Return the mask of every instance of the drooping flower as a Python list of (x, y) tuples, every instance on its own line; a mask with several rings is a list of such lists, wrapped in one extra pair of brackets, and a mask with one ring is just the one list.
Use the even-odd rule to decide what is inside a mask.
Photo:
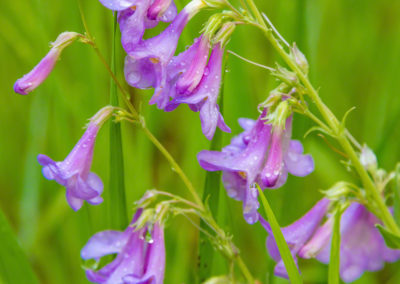
[(252, 185), (256, 182), (266, 188), (276, 188), (282, 186), (286, 180), (288, 171), (297, 176), (305, 176), (312, 172), (314, 168), (312, 156), (303, 154), (303, 148), (300, 142), (295, 140), (290, 140), (291, 134), (291, 117), (287, 120), (285, 129), (281, 134), (283, 138), (279, 141), (285, 141), (288, 146), (280, 146), (281, 166), (278, 179), (273, 186), (263, 181), (263, 175), (267, 176), (268, 171), (264, 170), (273, 159), (268, 157), (276, 155), (270, 151), (277, 151), (279, 144), (276, 140), (275, 145), (271, 145), (271, 137), (272, 125), (265, 122), (265, 117), (267, 113), (266, 108), (256, 121), (249, 119), (240, 119), (239, 124), (243, 127), (245, 131), (231, 140), (231, 144), (223, 148), (221, 152), (215, 151), (201, 151), (197, 157), (201, 166), (206, 170), (211, 171), (223, 170), (223, 182), (229, 196), (235, 199), (243, 201), (244, 213), (245, 218), (248, 223), (255, 223), (258, 219), (257, 209), (259, 205), (257, 200), (258, 196), (257, 190)]
[[(341, 240), (340, 253), (340, 276), (344, 282), (351, 282), (357, 279), (362, 275), (364, 271), (377, 271), (383, 268), (385, 262), (393, 262), (400, 259), (400, 250), (394, 250), (387, 247), (381, 235), (375, 225), (382, 223), (362, 205), (358, 203), (352, 203), (345, 211), (342, 215), (340, 227)], [(333, 219), (332, 215), (315, 233), (301, 249), (298, 255), (303, 258), (309, 258), (314, 257), (324, 263), (329, 263)]]
[[(93, 282), (105, 284), (125, 283), (138, 284), (146, 283), (159, 284), (163, 283), (165, 267), (165, 250), (163, 226), (158, 222), (151, 226), (147, 225), (143, 228), (137, 229), (134, 224), (141, 214), (141, 208), (135, 215), (130, 226), (124, 232), (110, 230), (97, 233), (90, 239), (81, 251), (81, 257), (86, 260), (91, 259), (99, 260), (101, 257), (112, 254), (117, 254), (115, 259), (97, 271), (89, 269), (86, 270), (86, 274), (89, 280)], [(147, 234), (151, 234), (151, 240), (146, 239)]]
[(140, 41), (141, 41), (146, 28), (151, 28), (157, 25), (159, 21), (169, 22), (173, 20), (177, 14), (176, 6), (172, 0), (154, 0), (156, 1), (148, 0), (99, 0), (103, 5), (111, 10), (118, 11), (118, 22), (120, 26), (121, 36), (121, 43), (127, 53), (133, 50)]
[[(297, 265), (297, 255), (305, 244), (315, 232), (326, 213), (330, 202), (328, 199), (324, 198), (315, 204), (314, 207), (301, 218), (289, 226), (282, 228), (282, 232), (291, 252)], [(280, 255), (278, 248), (271, 229), (268, 223), (264, 219), (260, 218), (260, 222), (267, 231), (269, 235), (266, 241), (266, 246), (269, 254), (277, 263), (274, 270), (275, 275), (282, 277), (289, 278), (285, 267)]]
[(48, 76), (53, 69), (56, 63), (60, 56), (63, 49), (69, 45), (78, 38), (80, 34), (73, 32), (62, 32), (57, 38), (55, 42), (51, 43), (51, 48), (47, 55), (28, 73), (21, 78), (16, 81), (14, 85), (14, 91), (22, 95), (26, 95), (38, 87)]
[[(211, 140), (216, 130), (217, 126), (222, 130), (226, 132), (231, 132), (230, 128), (225, 123), (218, 106), (217, 101), (220, 90), (221, 80), (223, 50), (219, 44), (216, 44), (213, 48), (206, 69), (202, 75), (200, 83), (197, 85), (196, 83), (200, 77), (198, 75), (198, 71), (200, 74), (199, 68), (193, 70), (189, 70), (179, 79), (182, 81), (178, 81), (177, 88), (180, 88), (179, 93), (176, 98), (169, 103), (175, 107), (178, 105), (183, 103), (188, 104), (193, 111), (199, 111), (203, 134), (209, 139)], [(208, 51), (207, 49), (207, 54), (203, 51), (201, 52), (199, 61), (204, 61), (199, 64), (198, 62), (192, 62), (198, 65), (197, 66), (205, 63), (207, 59)], [(193, 86), (198, 86), (191, 92)], [(179, 86), (178, 83), (183, 83)]]
[(127, 81), (131, 86), (144, 89), (144, 88), (155, 87), (155, 92), (150, 102), (151, 104), (156, 103), (159, 109), (164, 109), (170, 98), (164, 94), (167, 87), (168, 75), (168, 65), (174, 55), (178, 41), (182, 31), (186, 24), (205, 4), (200, 0), (193, 0), (178, 14), (170, 25), (160, 34), (152, 38), (141, 41), (129, 52), (125, 60), (125, 77)]
[(78, 210), (82, 207), (84, 200), (93, 205), (100, 204), (103, 200), (101, 196), (103, 189), (103, 184), (100, 178), (95, 173), (90, 172), (92, 161), (95, 142), (98, 131), (106, 120), (111, 116), (113, 109), (111, 106), (106, 106), (96, 113), (91, 119), (85, 132), (81, 138), (64, 161), (56, 162), (47, 156), (42, 154), (38, 154), (38, 161), (43, 167), (42, 171), (45, 178), (55, 181), (66, 188), (66, 195), (67, 201), (73, 210)]

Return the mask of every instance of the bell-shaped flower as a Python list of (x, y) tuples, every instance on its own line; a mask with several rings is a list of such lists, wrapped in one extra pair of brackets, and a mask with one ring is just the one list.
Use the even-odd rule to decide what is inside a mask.
[(91, 118), (86, 130), (81, 138), (64, 161), (56, 162), (47, 156), (42, 154), (38, 155), (38, 161), (43, 167), (42, 171), (45, 178), (55, 181), (66, 188), (66, 195), (67, 201), (73, 210), (78, 210), (82, 207), (84, 200), (93, 205), (100, 204), (103, 200), (101, 196), (103, 189), (103, 184), (100, 178), (95, 173), (90, 172), (92, 161), (95, 142), (97, 134), (102, 125), (112, 115), (113, 107), (108, 106), (103, 108), (99, 111)]
[(74, 32), (65, 32), (60, 34), (57, 38), (55, 42), (51, 43), (51, 48), (47, 55), (27, 74), (22, 77), (15, 82), (14, 87), (14, 91), (22, 95), (26, 95), (35, 89), (46, 79), (53, 69), (55, 65), (61, 54), (62, 50), (73, 42), (82, 35)]
[(257, 210), (259, 206), (257, 199), (257, 190), (252, 186), (256, 179), (265, 159), (264, 157), (269, 145), (271, 126), (265, 123), (261, 118), (265, 116), (265, 110), (255, 123), (249, 120), (239, 120), (239, 122), (245, 130), (241, 135), (232, 139), (232, 143), (221, 151), (211, 151), (203, 150), (197, 156), (199, 162), (202, 168), (208, 171), (214, 171), (223, 170), (223, 182), (229, 196), (234, 199), (243, 201), (243, 210), (246, 221), (251, 224), (256, 222), (258, 218)]
[[(106, 284), (124, 283), (139, 284), (146, 283), (159, 284), (163, 283), (165, 268), (165, 250), (163, 226), (157, 222), (151, 226), (147, 225), (141, 229), (136, 228), (135, 223), (141, 212), (140, 208), (132, 222), (125, 231), (115, 231), (111, 230), (100, 232), (91, 237), (90, 239), (81, 251), (81, 257), (86, 260), (91, 259), (98, 260), (105, 255), (117, 254), (115, 259), (97, 271), (90, 269), (85, 270), (87, 277), (91, 282)], [(151, 236), (150, 240), (148, 237), (149, 233)]]
[[(281, 186), (286, 182), (288, 172), (298, 176), (304, 176), (312, 172), (314, 166), (312, 156), (303, 154), (303, 148), (300, 142), (295, 140), (290, 140), (291, 134), (291, 117), (286, 122), (286, 127), (280, 134), (280, 139), (274, 140), (272, 137), (274, 134), (272, 125), (265, 122), (267, 111), (266, 108), (255, 123), (252, 119), (240, 119), (239, 122), (245, 131), (231, 140), (231, 144), (225, 147), (221, 152), (215, 151), (201, 151), (198, 155), (199, 164), (206, 170), (211, 171), (223, 170), (222, 180), (229, 196), (236, 199), (244, 201), (244, 215), (247, 222), (252, 223), (257, 222), (258, 196), (257, 191), (252, 185), (256, 182), (260, 184), (263, 188), (276, 188)], [(276, 181), (272, 187), (271, 183), (266, 183), (264, 177), (268, 177), (271, 168), (278, 172)], [(279, 167), (271, 167), (276, 161), (280, 161)]]
[[(182, 104), (183, 103), (188, 104), (193, 111), (199, 111), (203, 134), (209, 139), (211, 140), (216, 130), (217, 126), (222, 130), (226, 132), (230, 132), (230, 128), (226, 125), (222, 116), (219, 111), (219, 107), (217, 103), (218, 97), (220, 91), (223, 50), (219, 44), (215, 44), (211, 53), (209, 61), (199, 84), (192, 92), (191, 91), (200, 77), (201, 72), (201, 68), (195, 69), (190, 69), (177, 81), (177, 88), (180, 88), (180, 92), (189, 92), (189, 95), (178, 95), (175, 99), (171, 101), (172, 105)], [(192, 62), (198, 66), (203, 64), (207, 61), (208, 49), (203, 48), (207, 51), (206, 53), (202, 51), (199, 59), (203, 63)]]
[(155, 92), (150, 103), (156, 103), (160, 109), (164, 109), (170, 98), (163, 94), (168, 93), (163, 90), (167, 87), (168, 75), (168, 65), (172, 58), (175, 52), (179, 38), (183, 29), (187, 23), (205, 4), (200, 0), (193, 0), (178, 14), (170, 25), (160, 34), (152, 38), (141, 41), (129, 52), (125, 60), (125, 77), (127, 81), (131, 86), (144, 89), (144, 88), (155, 87)]
[[(294, 259), (297, 265), (297, 255), (304, 245), (314, 233), (320, 224), (328, 209), (330, 202), (328, 199), (324, 198), (315, 204), (314, 207), (301, 218), (289, 226), (282, 228), (282, 232)], [(260, 218), (260, 222), (268, 232), (269, 236), (267, 237), (266, 246), (269, 254), (277, 263), (274, 270), (275, 275), (282, 277), (288, 278), (288, 275), (280, 254), (270, 226), (264, 219)]]
[(287, 181), (288, 172), (296, 176), (303, 177), (311, 173), (314, 169), (314, 163), (311, 155), (303, 155), (303, 147), (300, 141), (295, 140), (291, 140), (292, 126), (292, 115), (286, 121), (285, 129), (274, 127), (272, 131), (271, 144), (265, 165), (260, 175), (260, 185), (265, 188), (279, 188)]
[[(362, 275), (364, 271), (377, 271), (382, 269), (385, 262), (393, 262), (400, 259), (400, 250), (394, 250), (387, 247), (381, 235), (375, 225), (382, 223), (360, 203), (352, 203), (345, 211), (342, 215), (340, 227), (341, 240), (340, 253), (340, 276), (344, 282), (351, 282), (357, 279)], [(333, 217), (330, 217), (315, 233), (312, 237), (302, 248), (299, 253), (299, 257), (308, 258), (314, 257), (324, 263), (329, 263), (332, 231)]]

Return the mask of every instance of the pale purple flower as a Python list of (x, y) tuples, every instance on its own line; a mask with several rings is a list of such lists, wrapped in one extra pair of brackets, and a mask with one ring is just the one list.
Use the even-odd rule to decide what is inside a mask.
[[(357, 279), (362, 275), (364, 271), (377, 271), (382, 269), (385, 262), (393, 262), (400, 259), (400, 250), (394, 250), (387, 247), (383, 238), (375, 226), (382, 223), (362, 205), (358, 203), (353, 203), (346, 209), (341, 218), (340, 235), (341, 233), (340, 262), (340, 276), (344, 282), (351, 282)], [(312, 237), (302, 248), (299, 252), (299, 256), (303, 258), (309, 258), (314, 257), (324, 263), (329, 263), (333, 219), (332, 215), (315, 233)]]
[(252, 186), (256, 181), (264, 188), (276, 188), (282, 186), (286, 180), (288, 171), (297, 176), (305, 176), (312, 172), (314, 168), (313, 160), (310, 155), (303, 155), (303, 149), (301, 143), (295, 140), (290, 140), (291, 134), (291, 118), (287, 121), (285, 130), (281, 134), (283, 138), (280, 141), (288, 144), (284, 146), (280, 145), (280, 154), (282, 158), (274, 160), (280, 161), (280, 167), (277, 182), (272, 186), (263, 182), (263, 176), (267, 176), (268, 172), (264, 169), (275, 159), (268, 158), (273, 154), (274, 158), (277, 154), (270, 151), (277, 151), (279, 144), (276, 142), (274, 147), (270, 146), (271, 140), (272, 125), (265, 123), (266, 108), (258, 119), (254, 121), (250, 119), (239, 119), (239, 124), (243, 127), (245, 131), (231, 140), (231, 144), (225, 147), (221, 152), (215, 151), (201, 151), (197, 156), (200, 164), (205, 170), (212, 171), (223, 170), (222, 180), (229, 196), (235, 199), (243, 201), (244, 213), (245, 218), (248, 223), (253, 223), (257, 221), (258, 217), (257, 210), (259, 206), (257, 189)]
[[(297, 265), (297, 255), (304, 245), (314, 233), (327, 212), (330, 201), (325, 198), (315, 204), (314, 207), (301, 218), (292, 224), (281, 229), (288, 246)], [(274, 270), (275, 275), (282, 277), (288, 278), (287, 272), (281, 257), (269, 224), (264, 219), (260, 217), (260, 222), (267, 231), (269, 235), (266, 241), (267, 250), (270, 255), (277, 263)]]
[(187, 4), (183, 10), (178, 14), (170, 25), (160, 34), (152, 38), (140, 41), (133, 49), (129, 51), (125, 61), (125, 77), (127, 81), (131, 86), (144, 89), (144, 88), (155, 87), (155, 92), (150, 102), (152, 104), (156, 103), (160, 109), (164, 109), (169, 101), (169, 92), (165, 90), (168, 86), (168, 66), (175, 52), (178, 41), (182, 31), (191, 17), (193, 17), (205, 4), (200, 0), (195, 0)]
[[(226, 125), (222, 116), (219, 111), (219, 107), (217, 103), (218, 97), (220, 91), (221, 79), (222, 59), (224, 50), (221, 48), (220, 44), (216, 44), (213, 48), (208, 63), (204, 70), (204, 65), (207, 59), (208, 49), (201, 47), (201, 51), (198, 57), (193, 61), (193, 65), (198, 67), (190, 69), (184, 74), (180, 78), (177, 83), (178, 95), (169, 104), (176, 106), (183, 103), (188, 104), (193, 111), (199, 111), (203, 134), (209, 139), (211, 140), (216, 130), (217, 126), (222, 130), (226, 132), (231, 132), (230, 128)], [(201, 81), (198, 84), (196, 83), (200, 78), (199, 74), (202, 74)], [(197, 86), (197, 87), (193, 90), (193, 86)], [(205, 74), (202, 73), (203, 69)]]
[[(151, 226), (147, 225), (142, 228), (138, 229), (133, 225), (141, 213), (140, 209), (136, 214), (130, 226), (124, 231), (116, 231), (110, 230), (97, 233), (90, 239), (81, 251), (81, 257), (86, 260), (91, 259), (99, 260), (101, 257), (112, 254), (117, 254), (115, 259), (97, 271), (89, 269), (86, 270), (87, 277), (91, 282), (106, 284), (128, 283), (135, 284), (145, 284), (143, 283), (159, 284), (163, 283), (165, 268), (165, 250), (163, 226), (157, 222)], [(151, 239), (146, 238), (150, 233)]]
[(15, 82), (14, 87), (14, 91), (22, 95), (26, 95), (35, 89), (46, 79), (53, 69), (55, 65), (61, 54), (62, 50), (80, 36), (78, 33), (72, 32), (65, 32), (60, 34), (57, 38), (55, 42), (51, 43), (51, 48), (47, 55), (27, 74), (22, 77)]
[(95, 173), (90, 172), (92, 161), (95, 142), (98, 131), (104, 122), (109, 118), (113, 111), (113, 107), (108, 106), (103, 108), (92, 117), (85, 132), (81, 138), (64, 161), (56, 162), (47, 156), (42, 154), (37, 157), (38, 161), (43, 167), (42, 171), (45, 178), (55, 181), (66, 188), (66, 195), (67, 201), (73, 210), (78, 210), (82, 207), (84, 200), (93, 205), (100, 204), (103, 200), (101, 196), (103, 189), (103, 184), (100, 178)]

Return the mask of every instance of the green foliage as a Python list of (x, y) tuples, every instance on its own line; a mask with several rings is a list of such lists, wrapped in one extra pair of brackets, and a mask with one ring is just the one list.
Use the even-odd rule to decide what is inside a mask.
[(337, 208), (335, 213), (334, 216), (333, 231), (331, 243), (330, 256), (328, 276), (328, 283), (331, 284), (339, 284), (340, 258), (340, 226), (341, 216), (343, 212), (340, 208)]

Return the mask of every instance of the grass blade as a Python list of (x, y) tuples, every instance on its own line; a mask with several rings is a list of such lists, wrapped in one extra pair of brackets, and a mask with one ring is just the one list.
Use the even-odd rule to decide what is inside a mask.
[(330, 258), (328, 274), (328, 283), (331, 284), (338, 284), (339, 282), (340, 259), (340, 223), (341, 215), (343, 211), (338, 208), (335, 213), (334, 217), (333, 232), (331, 243)]
[(260, 196), (265, 212), (268, 221), (270, 225), (278, 248), (282, 259), (288, 274), (290, 281), (295, 284), (302, 283), (302, 279), (300, 275), (292, 255), (289, 249), (288, 245), (285, 240), (279, 225), (273, 212), (266, 198), (258, 184), (257, 186)]
[(27, 258), (21, 248), (6, 218), (0, 209), (0, 278), (5, 283), (11, 284), (30, 283), (34, 284), (39, 283), (29, 263)]
[[(109, 185), (109, 193), (108, 206), (109, 210), (108, 215), (110, 227), (113, 229), (124, 229), (128, 224), (125, 192), (124, 169), (123, 152), (122, 145), (121, 126), (117, 123), (110, 123), (110, 162)], [(118, 41), (117, 32), (117, 13), (114, 11), (113, 39), (111, 61), (111, 70), (116, 74), (116, 42)], [(111, 78), (110, 89), (110, 104), (118, 107), (117, 87), (114, 81)]]

